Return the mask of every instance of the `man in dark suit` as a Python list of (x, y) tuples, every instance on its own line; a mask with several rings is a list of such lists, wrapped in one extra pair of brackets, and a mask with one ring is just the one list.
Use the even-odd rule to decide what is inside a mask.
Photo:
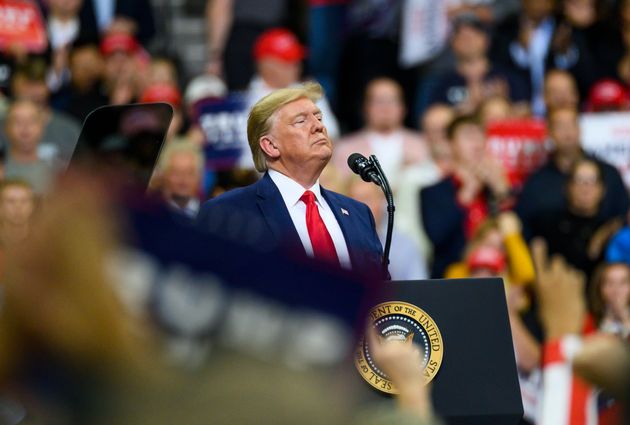
[(204, 230), (221, 228), (225, 234), (235, 238), (254, 238), (260, 248), (283, 248), (359, 272), (387, 272), (381, 267), (382, 249), (375, 228), (374, 218), (366, 205), (344, 196), (324, 189), (319, 184), (319, 176), (332, 156), (332, 143), (322, 122), (322, 113), (314, 103), (322, 96), (322, 87), (315, 83), (309, 83), (299, 86), (278, 90), (260, 100), (252, 109), (248, 121), (248, 140), (257, 170), (266, 174), (255, 184), (228, 192), (204, 204), (199, 214), (199, 227)]

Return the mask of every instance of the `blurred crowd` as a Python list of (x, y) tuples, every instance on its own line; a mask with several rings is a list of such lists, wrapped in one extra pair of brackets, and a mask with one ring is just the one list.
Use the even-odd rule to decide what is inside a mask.
[[(312, 0), (307, 2), (239, 0), (208, 0), (206, 5), (207, 63), (204, 73), (190, 76), (177, 52), (187, 47), (155, 48), (156, 21), (160, 19), (149, 0), (33, 0), (41, 11), (48, 40), (45, 50), (33, 51), (18, 43), (0, 49), (0, 274), (6, 268), (5, 251), (28, 240), (34, 220), (47, 214), (46, 204), (55, 200), (55, 178), (67, 169), (85, 117), (99, 106), (157, 102), (168, 102), (175, 112), (149, 189), (186, 220), (193, 222), (202, 202), (226, 191), (258, 180), (245, 139), (232, 146), (237, 154), (227, 162), (211, 161), (212, 146), (222, 137), (220, 123), (203, 119), (204, 107), (242, 102), (243, 112), (270, 91), (313, 79), (321, 83), (327, 95), (318, 104), (335, 147), (333, 159), (320, 178), (323, 186), (367, 203), (374, 215), (379, 235), (384, 243), (387, 223), (386, 203), (378, 187), (361, 182), (345, 165), (349, 154), (377, 155), (395, 193), (396, 214), (389, 270), (393, 280), (436, 278), (503, 277), (527, 424), (539, 423), (546, 387), (560, 384), (544, 379), (548, 342), (570, 334), (585, 338), (591, 334), (606, 334), (630, 342), (630, 197), (618, 168), (586, 152), (580, 121), (583, 114), (630, 113), (630, 0), (448, 0), (433, 2), (392, 0)], [(532, 122), (544, 129), (544, 159), (517, 182), (504, 162), (488, 148), (490, 129), (502, 123)], [(621, 423), (620, 405), (609, 392), (594, 390), (582, 403), (592, 403), (602, 424)], [(564, 288), (567, 299), (584, 308), (572, 315), (561, 300), (553, 300), (553, 279), (579, 287), (579, 291)], [(532, 256), (531, 241), (541, 239), (553, 260), (546, 266), (546, 253)], [(549, 329), (564, 319), (570, 323), (550, 337)], [(590, 378), (588, 350), (581, 368)]]

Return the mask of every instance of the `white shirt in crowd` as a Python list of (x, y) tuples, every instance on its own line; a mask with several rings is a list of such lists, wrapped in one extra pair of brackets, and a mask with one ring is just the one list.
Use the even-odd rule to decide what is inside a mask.
[[(299, 200), (306, 190), (299, 184), (287, 176), (275, 170), (269, 170), (269, 176), (278, 188), (288, 210), (293, 223), (296, 229), (303, 246), (308, 256), (313, 257), (313, 249), (308, 232), (306, 221), (306, 204)], [(341, 266), (347, 269), (351, 268), (350, 258), (348, 248), (340, 226), (332, 210), (322, 195), (318, 180), (309, 190), (315, 194), (317, 206), (320, 214), (333, 241)]]
[(392, 187), (397, 187), (398, 175), (404, 163), (403, 139), (403, 135), (402, 131), (395, 131), (389, 134), (384, 134), (370, 131), (367, 136), (372, 151), (377, 157), (387, 177), (389, 182)]

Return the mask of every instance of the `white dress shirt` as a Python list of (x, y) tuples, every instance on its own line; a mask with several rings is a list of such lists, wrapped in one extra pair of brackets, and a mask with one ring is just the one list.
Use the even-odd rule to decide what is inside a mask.
[(319, 179), (310, 189), (304, 189), (301, 185), (290, 178), (279, 172), (274, 170), (269, 170), (269, 175), (272, 180), (279, 190), (304, 248), (308, 256), (314, 257), (313, 248), (308, 232), (306, 221), (306, 204), (299, 200), (306, 190), (310, 190), (315, 194), (316, 202), (320, 215), (333, 241), (338, 258), (342, 267), (350, 270), (351, 266), (348, 248), (340, 226), (332, 210), (322, 195), (319, 183)]

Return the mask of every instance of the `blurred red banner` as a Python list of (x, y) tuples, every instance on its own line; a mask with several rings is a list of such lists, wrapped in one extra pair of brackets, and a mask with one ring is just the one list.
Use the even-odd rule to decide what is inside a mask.
[(508, 175), (509, 180), (513, 187), (520, 188), (529, 175), (545, 162), (548, 154), (547, 141), (547, 133), (544, 121), (531, 119), (520, 119), (492, 122), (487, 127), (487, 148), (491, 155), (501, 161)]
[(13, 46), (19, 46), (31, 52), (39, 53), (45, 50), (47, 45), (47, 35), (42, 16), (38, 7), (33, 1), (23, 0), (0, 0), (0, 49), (6, 51)]

